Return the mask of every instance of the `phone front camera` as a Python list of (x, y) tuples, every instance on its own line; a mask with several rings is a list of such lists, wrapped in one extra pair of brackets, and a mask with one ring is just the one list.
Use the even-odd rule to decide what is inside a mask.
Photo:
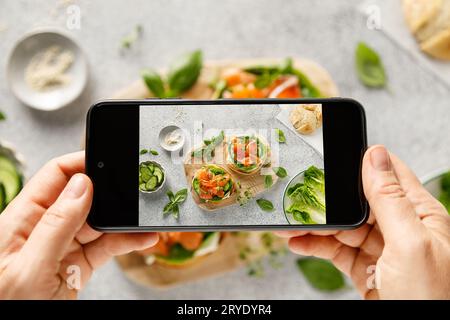
[(98, 165), (98, 168), (102, 169), (104, 167), (104, 163), (102, 162), (98, 162), (97, 167)]

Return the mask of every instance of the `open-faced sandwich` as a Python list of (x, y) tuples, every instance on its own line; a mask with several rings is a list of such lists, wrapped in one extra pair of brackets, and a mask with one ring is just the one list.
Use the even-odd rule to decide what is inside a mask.
[(227, 163), (230, 168), (231, 169), (239, 173), (248, 174), (252, 174), (256, 172), (265, 164), (269, 161), (270, 151), (269, 147), (262, 139), (255, 135), (242, 135), (231, 137), (227, 142)]
[[(265, 64), (243, 67), (234, 67), (224, 68), (221, 72), (217, 82), (214, 83), (215, 92), (212, 98), (233, 98), (237, 99), (250, 98), (283, 98), (320, 97), (337, 93), (333, 92), (335, 88), (328, 88), (329, 84), (324, 84), (324, 91), (330, 91), (330, 93), (321, 91), (309, 78), (305, 73), (295, 66), (292, 59), (288, 58), (279, 65), (273, 65)], [(311, 74), (321, 74), (322, 71), (318, 67), (306, 64), (305, 69), (312, 69)], [(323, 82), (328, 82), (321, 79), (319, 79)]]
[(197, 170), (192, 181), (192, 190), (199, 198), (201, 202), (219, 202), (231, 196), (235, 190), (234, 182), (230, 174), (223, 168), (219, 166), (211, 164), (203, 166)]
[(178, 267), (190, 265), (201, 258), (217, 250), (220, 242), (224, 235), (218, 232), (159, 232), (159, 242), (154, 246), (137, 252), (147, 258), (145, 263), (149, 264), (158, 263), (165, 266)]

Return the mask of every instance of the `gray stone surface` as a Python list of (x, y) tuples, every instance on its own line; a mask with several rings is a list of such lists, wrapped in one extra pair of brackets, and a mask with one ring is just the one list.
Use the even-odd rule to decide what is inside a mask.
[[(87, 109), (93, 101), (110, 96), (112, 92), (136, 79), (142, 66), (163, 67), (178, 54), (196, 48), (203, 49), (206, 59), (300, 56), (313, 59), (323, 65), (335, 80), (343, 96), (354, 97), (364, 105), (367, 113), (369, 144), (383, 143), (407, 162), (419, 176), (444, 166), (450, 166), (450, 90), (419, 66), (410, 53), (403, 50), (381, 31), (369, 30), (357, 8), (361, 1), (266, 0), (192, 1), (175, 0), (135, 1), (106, 0), (96, 1), (72, 1), (81, 8), (81, 29), (71, 31), (72, 35), (79, 40), (90, 61), (90, 82), (82, 98), (63, 110), (50, 113), (37, 112), (20, 104), (8, 89), (5, 72), (7, 57), (17, 39), (32, 28), (40, 26), (56, 26), (64, 28), (67, 17), (64, 5), (57, 1), (2, 0), (0, 10), (0, 67), (0, 108), (8, 115), (8, 120), (0, 124), (0, 137), (14, 143), (27, 160), (28, 168), (26, 174), (30, 176), (51, 157), (79, 149)], [(98, 271), (80, 296), (85, 299), (118, 298), (132, 299), (193, 298), (285, 298), (289, 299), (336, 298), (358, 298), (356, 291), (348, 290), (327, 294), (313, 290), (295, 268), (293, 255), (288, 255), (283, 270), (273, 270), (268, 266), (266, 276), (261, 279), (249, 278), (243, 269), (215, 278), (164, 291), (153, 290), (139, 286), (126, 279), (114, 262), (107, 264)], [(354, 71), (354, 51), (356, 43), (363, 39), (381, 53), (389, 78), (389, 90), (370, 90), (360, 84)], [(144, 26), (143, 38), (126, 54), (119, 53), (120, 39), (138, 23)], [(381, 11), (381, 19), (397, 15), (396, 19), (403, 19), (397, 11)], [(371, 1), (378, 3), (393, 0)]]
[[(274, 205), (275, 211), (270, 213), (262, 211), (257, 205), (255, 201), (251, 201), (243, 207), (236, 205), (226, 207), (210, 212), (200, 209), (189, 194), (188, 199), (180, 206), (180, 216), (178, 220), (169, 215), (163, 218), (162, 211), (167, 202), (166, 190), (170, 190), (174, 192), (187, 187), (190, 191), (190, 185), (186, 181), (183, 165), (178, 158), (173, 159), (170, 153), (166, 152), (159, 147), (159, 132), (167, 125), (175, 124), (186, 132), (185, 152), (189, 152), (193, 146), (198, 147), (194, 135), (201, 136), (205, 134), (205, 139), (223, 129), (226, 135), (258, 133), (269, 143), (272, 149), (273, 166), (281, 166), (285, 168), (291, 177), (313, 165), (323, 168), (323, 161), (320, 155), (293, 132), (287, 128), (275, 118), (281, 110), (278, 105), (266, 105), (262, 107), (257, 105), (248, 105), (243, 107), (229, 106), (193, 106), (157, 106), (140, 108), (140, 149), (149, 148), (156, 148), (159, 152), (158, 156), (142, 155), (140, 161), (154, 160), (161, 164), (165, 170), (167, 181), (162, 189), (152, 194), (146, 194), (140, 193), (139, 202), (140, 217), (139, 224), (143, 226), (185, 226), (208, 225), (284, 225), (288, 224), (282, 208), (283, 191), (289, 179), (278, 179), (277, 183), (269, 190), (257, 196), (270, 200)], [(275, 128), (282, 128), (287, 140), (287, 144), (278, 144), (273, 134)], [(260, 174), (274, 174), (270, 168)], [(197, 128), (203, 126), (203, 132), (197, 132)]]

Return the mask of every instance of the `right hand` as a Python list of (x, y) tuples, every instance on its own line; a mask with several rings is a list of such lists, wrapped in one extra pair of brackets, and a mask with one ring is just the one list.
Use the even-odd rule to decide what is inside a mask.
[[(308, 231), (277, 232), (281, 236), (291, 238), (288, 245), (292, 251), (299, 254), (318, 257), (331, 260), (335, 266), (350, 277), (363, 297), (370, 299), (450, 299), (450, 217), (444, 207), (428, 193), (410, 169), (395, 156), (391, 154), (382, 146), (374, 146), (369, 149), (364, 156), (362, 172), (364, 191), (370, 205), (371, 213), (368, 222), (358, 229), (349, 231)], [(373, 276), (374, 269), (378, 280), (374, 289), (369, 278)]]

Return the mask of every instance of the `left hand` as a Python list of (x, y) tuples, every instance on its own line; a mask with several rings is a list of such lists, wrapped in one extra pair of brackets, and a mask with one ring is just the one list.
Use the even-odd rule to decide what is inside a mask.
[(123, 234), (103, 234), (90, 228), (85, 221), (89, 212), (93, 196), (93, 187), (89, 178), (84, 173), (84, 152), (78, 152), (54, 159), (45, 165), (30, 181), (0, 216), (0, 299), (72, 299), (77, 297), (78, 292), (87, 282), (95, 270), (114, 256), (128, 253), (134, 250), (139, 250), (155, 245), (159, 236), (155, 233)]

